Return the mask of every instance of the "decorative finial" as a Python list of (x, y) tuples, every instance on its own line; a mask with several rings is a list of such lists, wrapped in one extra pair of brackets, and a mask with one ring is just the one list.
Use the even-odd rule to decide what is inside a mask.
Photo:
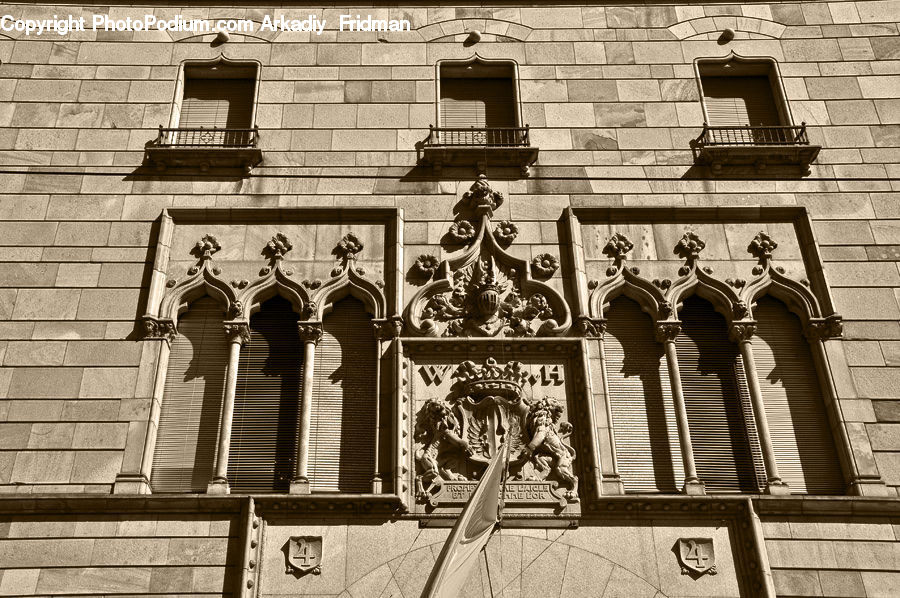
[(463, 198), (471, 208), (488, 207), (492, 212), (503, 203), (503, 197), (501, 193), (493, 191), (485, 174), (481, 174), (475, 182), (470, 188), (470, 191), (464, 194)]
[(357, 254), (363, 250), (364, 246), (358, 237), (353, 232), (348, 232), (340, 241), (336, 249), (337, 253), (345, 260), (351, 260), (356, 259)]
[(267, 244), (265, 251), (271, 259), (278, 260), (283, 259), (284, 255), (291, 250), (293, 246), (287, 236), (280, 232), (275, 234)]
[(764, 231), (760, 231), (749, 244), (748, 251), (758, 259), (763, 266), (772, 259), (772, 254), (779, 244)]
[(194, 248), (193, 253), (198, 256), (202, 260), (207, 260), (211, 258), (212, 254), (220, 250), (221, 247), (215, 236), (207, 234), (203, 236), (201, 240), (197, 242)]

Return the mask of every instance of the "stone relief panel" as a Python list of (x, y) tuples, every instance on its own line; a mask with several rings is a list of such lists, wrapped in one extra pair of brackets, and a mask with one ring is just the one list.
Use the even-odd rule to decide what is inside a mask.
[(408, 383), (411, 400), (413, 485), (417, 509), (427, 512), (463, 506), (490, 461), (504, 443), (509, 444), (509, 475), (505, 498), (508, 508), (552, 512), (578, 512), (580, 474), (592, 457), (579, 454), (580, 439), (591, 425), (583, 415), (585, 401), (578, 390), (584, 378), (570, 363), (571, 350), (559, 348), (546, 356), (514, 352), (510, 350), (470, 352), (463, 357), (415, 354), (409, 365)]
[(448, 258), (440, 260), (432, 253), (417, 254), (409, 269), (407, 280), (419, 283), (419, 288), (414, 291), (407, 307), (408, 330), (413, 335), (441, 337), (514, 337), (557, 336), (565, 334), (571, 325), (570, 309), (560, 290), (560, 279), (552, 282), (560, 267), (559, 253), (543, 250), (527, 253), (528, 260), (512, 247), (520, 232), (519, 226), (510, 219), (493, 219), (504, 202), (503, 195), (494, 189), (483, 175), (463, 195), (456, 218), (447, 228), (442, 247), (446, 247)]

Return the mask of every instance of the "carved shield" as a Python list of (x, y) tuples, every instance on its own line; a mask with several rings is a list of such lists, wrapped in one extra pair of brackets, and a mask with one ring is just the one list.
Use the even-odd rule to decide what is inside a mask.
[(293, 536), (289, 539), (287, 555), (287, 573), (295, 572), (301, 574), (308, 574), (306, 573), (321, 574), (322, 547), (322, 537), (316, 536)]
[(715, 556), (713, 540), (710, 538), (680, 538), (678, 541), (678, 551), (679, 559), (682, 569), (682, 574), (688, 574), (692, 572), (699, 574), (708, 573), (712, 575), (716, 574)]

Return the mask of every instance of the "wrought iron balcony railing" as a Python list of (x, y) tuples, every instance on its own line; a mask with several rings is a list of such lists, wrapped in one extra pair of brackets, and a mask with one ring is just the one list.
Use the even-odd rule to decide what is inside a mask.
[(157, 138), (149, 142), (145, 148), (145, 161), (160, 170), (170, 167), (191, 167), (206, 171), (212, 168), (239, 169), (246, 173), (262, 161), (262, 153), (259, 147), (259, 132), (257, 127), (249, 128), (218, 128), (190, 127), (168, 128), (160, 126)]
[(805, 122), (798, 126), (774, 126), (712, 127), (704, 123), (703, 131), (694, 142), (697, 147), (701, 148), (705, 146), (722, 145), (809, 145)]
[(244, 129), (226, 128), (183, 127), (179, 128), (165, 128), (160, 125), (156, 145), (160, 147), (248, 148), (255, 148), (258, 144), (258, 127)]
[(703, 130), (697, 138), (691, 140), (690, 144), (696, 163), (711, 165), (713, 172), (721, 172), (723, 167), (754, 165), (757, 171), (763, 170), (769, 165), (779, 165), (800, 166), (804, 173), (809, 173), (809, 166), (817, 156), (821, 147), (810, 144), (805, 122), (798, 126), (738, 126), (732, 127), (710, 126), (704, 122)]
[(440, 146), (468, 146), (491, 147), (530, 147), (529, 126), (524, 127), (450, 128), (429, 126), (430, 131), (429, 136), (424, 140), (425, 145)]
[(416, 145), (420, 161), (432, 165), (437, 173), (444, 166), (476, 166), (479, 172), (484, 172), (488, 166), (516, 166), (526, 175), (530, 167), (537, 159), (539, 149), (531, 145), (528, 125), (521, 127), (435, 127), (431, 124), (428, 137)]

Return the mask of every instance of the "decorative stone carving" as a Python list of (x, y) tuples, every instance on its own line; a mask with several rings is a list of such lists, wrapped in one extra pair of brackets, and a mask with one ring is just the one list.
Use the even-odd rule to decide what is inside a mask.
[(503, 195), (493, 190), (488, 181), (486, 175), (481, 174), (473, 184), (468, 192), (464, 193), (463, 199), (471, 209), (488, 208), (492, 214), (503, 202)]
[[(501, 364), (489, 357), (482, 366), (470, 361), (463, 362), (453, 373), (455, 390), (446, 398), (428, 398), (417, 413), (416, 438), (418, 448), (415, 452), (418, 498), (434, 506), (446, 502), (455, 503), (464, 502), (473, 489), (478, 478), (502, 444), (507, 443), (510, 449), (508, 492), (529, 494), (535, 502), (563, 507), (570, 502), (578, 502), (578, 479), (574, 470), (575, 451), (567, 441), (572, 431), (571, 424), (561, 421), (564, 409), (557, 399), (550, 397), (530, 400), (525, 397), (522, 385), (538, 381), (518, 360)], [(427, 374), (433, 382), (439, 383), (450, 368), (433, 368)], [(551, 372), (543, 372), (541, 381), (552, 384), (562, 384), (561, 376), (554, 382)]]
[(515, 239), (519, 232), (517, 225), (510, 221), (506, 220), (498, 223), (493, 232), (496, 240), (503, 245), (510, 245)]
[(451, 224), (448, 233), (451, 237), (458, 241), (464, 243), (473, 239), (476, 235), (476, 229), (468, 220), (460, 220)]
[(168, 319), (159, 319), (149, 316), (144, 316), (143, 320), (144, 330), (143, 340), (165, 340), (171, 343), (174, 339), (176, 332), (175, 321)]
[(202, 237), (200, 241), (197, 242), (194, 249), (194, 254), (201, 259), (210, 259), (213, 253), (220, 251), (221, 247), (215, 236), (207, 234)]
[(232, 322), (224, 322), (224, 330), (227, 342), (232, 343), (236, 342), (242, 345), (248, 344), (250, 341), (250, 334), (248, 322)]
[(321, 536), (291, 536), (285, 548), (286, 558), (286, 573), (301, 576), (309, 573), (320, 575), (323, 553), (323, 540)]
[(421, 254), (416, 260), (414, 264), (414, 268), (419, 274), (430, 277), (436, 272), (439, 266), (439, 262), (437, 258), (430, 254)]
[(404, 325), (402, 318), (394, 316), (385, 320), (375, 321), (373, 323), (376, 338), (380, 340), (388, 340), (400, 337)]
[(673, 341), (681, 333), (681, 323), (677, 321), (657, 321), (655, 327), (655, 337), (657, 342)]
[(688, 262), (679, 271), (679, 275), (686, 276), (693, 267), (699, 256), (706, 245), (705, 243), (695, 232), (689, 231), (684, 233), (682, 237), (676, 245), (675, 253)]
[(836, 338), (842, 336), (842, 321), (841, 316), (835, 314), (826, 318), (810, 318), (804, 333), (807, 339), (814, 342), (831, 338)]
[(748, 341), (756, 334), (757, 324), (755, 321), (739, 321), (731, 324), (729, 328), (729, 337), (732, 342), (738, 343), (742, 341)]
[(363, 250), (364, 245), (354, 233), (348, 232), (341, 240), (338, 244), (336, 251), (337, 255), (341, 257), (344, 261), (355, 259), (358, 254)]
[(298, 333), (299, 337), (302, 342), (312, 342), (316, 344), (321, 340), (323, 333), (322, 324), (318, 322), (299, 321), (298, 324)]
[(543, 253), (534, 257), (531, 262), (532, 271), (537, 277), (547, 278), (551, 277), (559, 268), (559, 262), (557, 258), (551, 254), (547, 253)]
[(717, 573), (713, 540), (709, 538), (680, 538), (676, 543), (676, 551), (683, 575), (693, 574), (697, 577), (706, 573), (713, 575)]
[(293, 246), (290, 240), (281, 232), (275, 234), (267, 244), (265, 250), (267, 256), (271, 259), (283, 259), (284, 255), (291, 250)]
[[(571, 314), (565, 301), (557, 291), (548, 285), (532, 279), (527, 262), (509, 254), (497, 243), (497, 235), (490, 233), (493, 210), (502, 203), (502, 195), (491, 190), (486, 178), (482, 175), (463, 199), (481, 215), (477, 231), (467, 220), (459, 220), (450, 227), (450, 236), (470, 243), (462, 254), (441, 263), (434, 280), (418, 291), (407, 307), (407, 320), (412, 333), (431, 336), (548, 336), (563, 334), (571, 326)], [(551, 256), (550, 265), (558, 266), (558, 261)]]

